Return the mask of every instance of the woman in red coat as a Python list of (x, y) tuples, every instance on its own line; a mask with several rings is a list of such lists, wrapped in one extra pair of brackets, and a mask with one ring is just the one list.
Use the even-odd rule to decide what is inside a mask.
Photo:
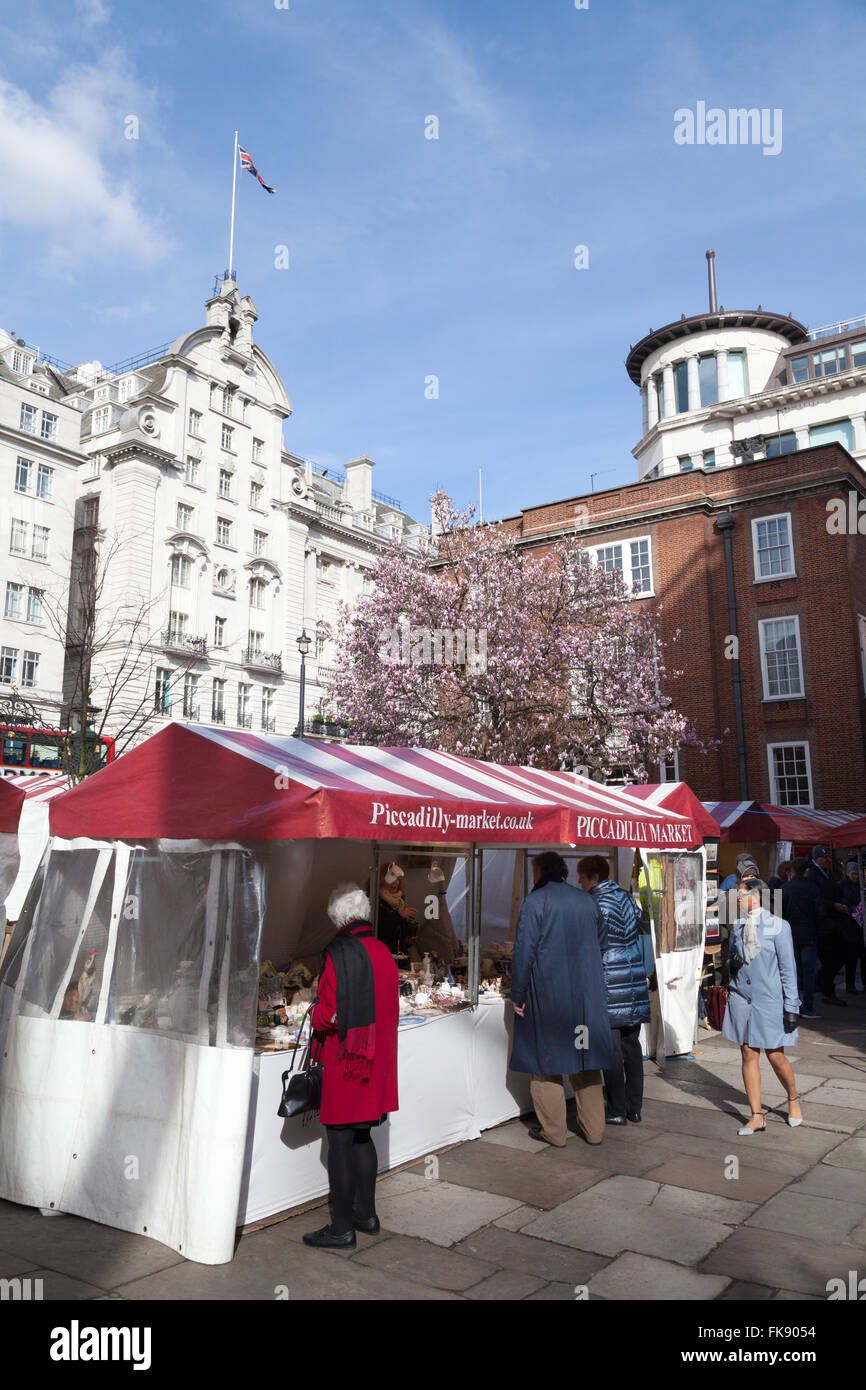
[(355, 884), (344, 884), (333, 890), (327, 913), (339, 931), (326, 949), (327, 961), (317, 988), (317, 1002), (312, 1015), (313, 1027), (324, 1039), (322, 1095), (320, 1117), (328, 1132), (328, 1167), (332, 1223), (302, 1237), (311, 1246), (349, 1248), (356, 1246), (355, 1229), (374, 1234), (380, 1229), (375, 1210), (375, 1186), (378, 1162), (370, 1130), (398, 1107), (397, 1076), (397, 1033), (399, 1013), (399, 981), (396, 963), (385, 945), (375, 938), (370, 920), (371, 908), (367, 895)]

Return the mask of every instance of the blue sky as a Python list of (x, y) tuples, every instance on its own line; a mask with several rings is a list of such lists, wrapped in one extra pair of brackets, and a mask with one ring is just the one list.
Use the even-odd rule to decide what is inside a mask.
[[(650, 329), (706, 306), (706, 247), (715, 247), (720, 300), (727, 308), (764, 306), (816, 325), (866, 311), (862, 280), (866, 117), (859, 78), (866, 56), (866, 10), (858, 0), (731, 0), (722, 7), (666, 0), (537, 0), (323, 0), (150, 1), (29, 0), (22, 31), (19, 7), (0, 7), (0, 323), (63, 359), (111, 362), (171, 339), (203, 321), (203, 302), (226, 261), (233, 129), (278, 193), (271, 198), (247, 175), (240, 176), (235, 264), (260, 313), (256, 337), (283, 374), (295, 411), (284, 432), (290, 449), (330, 466), (365, 452), (377, 462), (375, 485), (424, 520), (433, 487), (446, 487), (460, 504), (476, 499), (478, 468), (483, 468), (485, 517), (587, 490), (635, 480), (641, 402), (622, 365), (629, 347)], [(755, 146), (680, 146), (673, 139), (675, 110), (707, 106), (781, 108), (784, 140), (776, 157)], [(573, 268), (577, 244), (589, 247), (589, 269)], [(425, 139), (425, 118), (438, 117), (439, 140)], [(439, 377), (439, 399), (425, 398), (425, 378)], [(290, 269), (274, 267), (279, 245), (289, 247)], [(138, 118), (138, 140), (124, 138), (129, 115)]]

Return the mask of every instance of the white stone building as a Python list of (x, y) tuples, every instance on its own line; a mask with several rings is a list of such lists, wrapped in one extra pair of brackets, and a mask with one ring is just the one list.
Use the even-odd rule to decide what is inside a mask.
[[(65, 646), (62, 634), (68, 596), (78, 475), (83, 456), (80, 445), (81, 417), (73, 400), (68, 399), (62, 376), (26, 341), (0, 329), (0, 517), (0, 700), (10, 697), (15, 689), (41, 713), (47, 725), (55, 726), (61, 718)], [(9, 767), (21, 762), (21, 740), (6, 740), (2, 757)]]
[(642, 479), (695, 469), (711, 470), (754, 458), (783, 454), (836, 439), (862, 464), (866, 466), (866, 316), (812, 330), (792, 318), (763, 310), (728, 311), (716, 305), (712, 256), (710, 252), (710, 303), (708, 312), (676, 321), (650, 333), (631, 349), (625, 364), (631, 378), (641, 390), (643, 417), (641, 438), (633, 450)]

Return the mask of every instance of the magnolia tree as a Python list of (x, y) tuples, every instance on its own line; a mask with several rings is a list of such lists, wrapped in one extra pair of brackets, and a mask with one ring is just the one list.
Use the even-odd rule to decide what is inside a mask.
[(621, 577), (594, 564), (577, 536), (558, 542), (543, 554), (520, 549), (502, 524), (472, 525), (472, 511), (456, 512), (441, 492), (431, 497), (439, 535), (413, 551), (395, 542), (379, 559), (372, 592), (341, 608), (331, 635), (335, 649), (328, 696), (342, 723), (351, 723), (353, 741), (433, 748), (501, 763), (576, 768), (603, 779), (616, 772), (632, 780), (652, 780), (660, 760), (682, 745), (703, 747), (686, 717), (676, 711), (663, 692), (667, 674), (656, 614), (645, 604), (631, 603)]

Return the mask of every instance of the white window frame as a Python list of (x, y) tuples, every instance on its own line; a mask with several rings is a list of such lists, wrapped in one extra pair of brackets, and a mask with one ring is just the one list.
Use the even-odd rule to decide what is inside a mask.
[[(4, 619), (11, 621), (22, 621), (25, 610), (24, 600), (27, 585), (7, 580), (4, 605)], [(10, 611), (10, 607), (17, 607), (17, 611)], [(10, 604), (10, 600), (17, 601)]]
[(220, 649), (226, 646), (226, 617), (222, 615), (214, 615), (213, 646)]
[(38, 461), (36, 469), (36, 478), (35, 487), (36, 495), (40, 500), (49, 501), (53, 500), (54, 468), (44, 463)]
[(41, 415), (40, 430), (40, 438), (50, 441), (56, 439), (57, 434), (58, 416), (48, 412), (43, 411)]
[[(781, 614), (759, 620), (758, 624), (763, 694), (764, 702), (775, 702), (799, 699), (805, 699), (805, 688), (803, 662), (802, 641), (798, 614)], [(764, 629), (767, 624), (781, 621), (794, 622), (797, 640), (798, 667), (800, 687), (799, 693), (794, 694), (770, 695), (769, 688), (767, 657)]]
[(269, 533), (257, 530), (254, 530), (253, 537), (253, 555), (260, 557), (267, 557)]
[[(659, 780), (662, 785), (670, 785), (677, 783), (681, 780), (679, 764), (679, 755), (678, 750), (672, 750), (659, 762)], [(665, 763), (673, 759), (675, 776), (671, 779), (664, 778), (664, 771)]]
[(800, 741), (787, 741), (767, 744), (768, 768), (768, 777), (770, 792), (770, 805), (781, 805), (778, 794), (778, 788), (775, 781), (775, 772), (773, 754), (776, 749), (785, 748), (803, 748), (805, 752), (805, 757), (809, 791), (809, 802), (797, 804), (806, 809), (814, 808), (814, 790), (811, 767), (810, 746), (808, 739)]
[[(784, 579), (797, 578), (794, 550), (792, 514), (790, 512), (769, 514), (751, 519), (753, 562), (753, 583), (777, 582)], [(775, 520), (786, 519), (788, 526), (789, 539), (788, 544), (791, 554), (791, 563), (793, 567), (790, 571), (772, 575), (761, 575), (759, 564), (758, 524)]]
[(31, 625), (44, 625), (44, 612), (43, 603), (44, 591), (34, 587), (27, 587), (26, 621)]
[[(50, 528), (49, 528), (34, 522), (30, 555), (32, 559), (47, 562), (50, 543)], [(44, 543), (44, 553), (39, 553), (42, 549), (42, 545), (37, 545), (38, 541)]]
[[(40, 655), (39, 651), (23, 650), (21, 661), (21, 688), (33, 689), (38, 687), (39, 679), (39, 665)], [(32, 675), (28, 678), (27, 674), (29, 667)]]
[[(216, 544), (224, 547), (233, 548), (233, 523), (231, 519), (222, 517), (217, 517), (216, 538)], [(227, 538), (221, 538), (221, 530), (225, 528), (227, 532)]]
[(33, 436), (38, 434), (37, 422), (38, 418), (38, 408), (29, 403), (22, 401), (20, 410), (19, 423), (19, 429), (23, 432)]
[(227, 452), (234, 452), (233, 441), (234, 427), (224, 423), (221, 427), (221, 449)]
[(201, 473), (201, 460), (192, 455), (187, 455), (185, 461), (185, 485), (192, 486), (198, 488), (203, 487), (200, 481)]
[(195, 522), (195, 507), (188, 503), (181, 501), (177, 501), (176, 524), (176, 529), (188, 533), (192, 533)]
[[(0, 648), (0, 683), (13, 685), (17, 684), (19, 649), (3, 645)], [(10, 662), (10, 674), (6, 675), (6, 662)]]
[(202, 438), (201, 428), (203, 417), (202, 412), (190, 407), (188, 414), (188, 426), (187, 433), (194, 438), (198, 439)]
[[(587, 548), (593, 563), (597, 564), (600, 550), (620, 546), (623, 553), (623, 569), (621, 577), (630, 597), (635, 600), (655, 597), (653, 565), (653, 548), (651, 535), (643, 534), (607, 541)], [(631, 558), (629, 553), (628, 578), (625, 569), (625, 548), (643, 542), (647, 542), (650, 577), (650, 588), (636, 593), (632, 591), (631, 571)]]

